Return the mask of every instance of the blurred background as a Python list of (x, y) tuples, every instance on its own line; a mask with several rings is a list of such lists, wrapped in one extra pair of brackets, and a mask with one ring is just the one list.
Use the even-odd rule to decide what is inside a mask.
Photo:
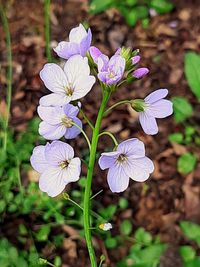
[[(127, 99), (142, 98), (154, 90), (160, 88), (168, 88), (170, 98), (174, 104), (174, 114), (169, 118), (159, 121), (159, 133), (155, 136), (148, 136), (144, 134), (133, 111), (127, 107), (120, 107), (103, 120), (102, 128), (116, 134), (120, 141), (134, 136), (140, 139), (145, 143), (147, 154), (155, 163), (155, 172), (145, 184), (132, 182), (124, 193), (114, 194), (108, 189), (106, 174), (96, 166), (93, 182), (93, 194), (103, 190), (93, 201), (93, 209), (113, 224), (112, 232), (103, 232), (99, 230), (93, 232), (95, 249), (99, 258), (103, 254), (106, 258), (102, 266), (116, 267), (200, 267), (200, 178), (200, 104), (200, 0), (183, 1), (179, 0), (93, 0), (89, 2), (85, 0), (51, 0), (37, 1), (20, 0), (0, 1), (1, 20), (0, 25), (0, 206), (0, 267), (48, 266), (77, 267), (90, 267), (82, 226), (82, 211), (75, 205), (61, 196), (53, 199), (38, 190), (38, 174), (30, 167), (29, 158), (35, 145), (44, 144), (45, 140), (38, 134), (39, 119), (36, 112), (39, 98), (48, 93), (38, 75), (45, 62), (61, 62), (52, 49), (58, 42), (67, 38), (70, 29), (81, 23), (91, 28), (93, 35), (93, 44), (110, 57), (121, 45), (139, 50), (142, 57), (140, 65), (150, 69), (150, 73), (143, 79), (121, 88), (111, 97), (110, 106), (118, 100)], [(100, 91), (98, 87), (94, 87), (88, 96), (83, 99), (83, 109), (94, 123), (100, 99)], [(67, 186), (66, 191), (74, 201), (82, 205), (86, 171), (83, 165), (82, 177), (78, 183)], [(69, 143), (75, 147), (76, 153), (87, 161), (89, 152), (83, 138), (79, 136), (76, 140)], [(113, 144), (105, 136), (99, 144), (99, 153)], [(86, 132), (91, 135), (89, 128), (85, 125)], [(97, 223), (94, 217), (93, 224)]]

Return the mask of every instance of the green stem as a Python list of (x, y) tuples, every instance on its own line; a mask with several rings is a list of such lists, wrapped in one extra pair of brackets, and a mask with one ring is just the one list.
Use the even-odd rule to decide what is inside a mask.
[(100, 132), (99, 137), (103, 135), (107, 135), (110, 136), (113, 141), (115, 145), (116, 148), (118, 145), (118, 143), (114, 135), (111, 133), (107, 131), (105, 131), (101, 133)]
[(116, 103), (110, 107), (105, 111), (104, 116), (108, 115), (113, 109), (123, 104), (129, 104), (132, 102), (129, 100), (124, 100), (120, 101)]
[(11, 38), (10, 34), (8, 21), (3, 7), (1, 3), (0, 4), (0, 14), (4, 31), (6, 35), (6, 40), (7, 58), (7, 63), (8, 67), (7, 76), (7, 92), (6, 96), (7, 106), (7, 110), (5, 122), (5, 128), (4, 130), (5, 132), (3, 144), (3, 149), (5, 153), (7, 149), (7, 141), (8, 129), (8, 125), (9, 121), (11, 104), (12, 88), (12, 55)]
[(87, 142), (89, 148), (91, 151), (91, 146), (90, 141), (87, 135), (83, 129), (77, 124), (73, 122), (72, 123), (73, 125), (79, 129), (84, 136)]
[(80, 112), (83, 117), (88, 124), (92, 130), (94, 130), (94, 126), (93, 125), (85, 114), (82, 109), (79, 109)]
[(95, 126), (93, 133), (91, 147), (90, 155), (88, 172), (87, 175), (87, 179), (84, 197), (84, 204), (83, 209), (84, 207), (83, 216), (84, 224), (85, 236), (91, 264), (92, 267), (97, 267), (97, 263), (94, 248), (93, 248), (91, 232), (90, 227), (91, 229), (90, 222), (90, 202), (91, 187), (94, 168), (95, 161), (96, 157), (96, 153), (101, 122), (103, 117), (106, 106), (110, 96), (110, 92), (106, 90), (103, 94), (103, 98), (98, 114)]
[(52, 62), (51, 48), (50, 45), (50, 4), (51, 0), (45, 0), (44, 6), (45, 20), (45, 36), (46, 50), (46, 54), (48, 61), (48, 62)]

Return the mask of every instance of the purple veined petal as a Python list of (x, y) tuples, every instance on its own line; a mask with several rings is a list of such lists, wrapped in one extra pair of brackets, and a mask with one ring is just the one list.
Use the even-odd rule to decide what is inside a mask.
[(108, 82), (107, 81), (107, 79), (108, 73), (106, 72), (99, 72), (101, 73), (97, 73), (99, 74), (97, 75), (99, 80), (103, 82), (104, 83)]
[(142, 157), (144, 158), (139, 158), (137, 159), (133, 158), (129, 158), (128, 161), (123, 164), (123, 168), (126, 175), (135, 181), (139, 182), (143, 182), (148, 179), (150, 175), (154, 170), (154, 165), (152, 161), (147, 157)]
[(129, 178), (124, 171), (120, 164), (117, 164), (108, 169), (108, 174), (107, 178), (110, 189), (113, 192), (119, 193), (125, 191), (127, 188), (129, 184)]
[(72, 97), (72, 101), (77, 100), (83, 97), (87, 94), (89, 93), (89, 92), (92, 88), (96, 80), (94, 76), (88, 75), (90, 76), (80, 77), (76, 82), (76, 83)]
[(64, 93), (65, 91), (65, 89), (64, 89), (67, 84), (67, 79), (64, 72), (61, 67), (56, 64), (52, 63), (47, 63), (49, 64), (45, 64), (43, 68), (40, 72), (40, 76), (44, 83), (47, 88), (51, 91), (55, 93)]
[(63, 179), (66, 185), (67, 184), (71, 182), (75, 182), (78, 181), (80, 177), (81, 167), (81, 161), (78, 157), (74, 157), (76, 158), (71, 159), (69, 165), (65, 168), (63, 170)]
[(162, 99), (160, 100), (159, 100), (150, 105), (145, 111), (149, 116), (152, 116), (156, 118), (164, 118), (170, 116), (173, 112), (173, 105), (171, 101), (163, 99)]
[[(75, 138), (79, 135), (81, 131), (75, 126), (70, 127), (72, 128), (66, 128), (66, 130), (65, 135), (64, 135), (66, 139), (71, 139)], [(78, 126), (82, 128), (82, 124), (81, 120), (75, 117), (73, 118), (73, 122), (77, 124)]]
[(54, 166), (58, 166), (61, 162), (72, 159), (74, 156), (74, 151), (72, 147), (68, 144), (61, 141), (53, 141), (53, 142), (45, 147), (45, 157), (46, 159), (49, 163), (49, 165)]
[(144, 99), (146, 103), (152, 104), (153, 103), (157, 101), (166, 97), (168, 93), (168, 90), (166, 89), (159, 89), (151, 93)]
[(67, 104), (63, 106), (63, 108), (64, 114), (71, 118), (77, 116), (79, 111), (79, 108), (75, 106), (74, 106), (71, 104)]
[(42, 106), (63, 106), (65, 104), (70, 102), (71, 101), (71, 97), (70, 97), (63, 93), (64, 94), (60, 94), (53, 93), (46, 95), (40, 98), (39, 104)]
[(139, 112), (139, 120), (142, 127), (145, 133), (149, 135), (154, 135), (158, 133), (158, 128), (157, 123), (155, 118), (147, 115), (146, 112)]
[(45, 139), (50, 140), (56, 140), (60, 139), (64, 135), (66, 131), (66, 127), (60, 123), (61, 124), (53, 125), (49, 124), (45, 121), (42, 121), (39, 125), (39, 134), (43, 136)]
[(62, 170), (60, 167), (49, 167), (44, 171), (40, 177), (39, 182), (39, 187), (41, 191), (45, 192), (51, 197), (55, 197), (61, 193), (64, 189), (66, 185), (63, 179)]
[(31, 157), (30, 160), (32, 166), (37, 172), (42, 173), (48, 168), (48, 164), (45, 157), (44, 153), (45, 149), (45, 146), (40, 145), (40, 146), (35, 147), (34, 149)]
[(71, 42), (67, 42), (63, 41), (62, 42), (61, 41), (55, 49), (54, 47), (54, 51), (58, 54), (57, 55), (60, 57), (64, 59), (69, 59), (71, 56), (76, 55), (80, 53), (79, 44)]
[(80, 43), (83, 39), (84, 38), (87, 36), (87, 32), (82, 24), (79, 24), (79, 26), (72, 29), (69, 34), (69, 41), (75, 43), (80, 44)]
[(98, 70), (99, 74), (101, 72), (107, 71), (109, 59), (108, 56), (107, 56), (103, 54), (102, 54), (98, 57), (97, 62)]
[(138, 62), (139, 64), (139, 62), (141, 59), (141, 58), (138, 54), (137, 56), (135, 56), (131, 58), (133, 66), (134, 64), (135, 66)]
[(65, 73), (69, 84), (71, 84), (73, 87), (79, 79), (84, 78), (90, 74), (90, 69), (88, 64), (88, 60), (86, 57), (84, 58), (80, 55), (77, 55), (73, 56), (65, 63), (64, 70)]
[(62, 107), (47, 107), (39, 105), (37, 109), (38, 114), (42, 120), (46, 121), (47, 123), (52, 125), (56, 125), (60, 123), (61, 123), (61, 119), (65, 114)]
[(115, 53), (115, 55), (121, 55), (121, 50), (123, 49), (119, 48), (118, 48)]
[(140, 68), (136, 69), (133, 73), (133, 77), (137, 78), (138, 79), (142, 78), (149, 73), (149, 69), (147, 68)]
[(145, 150), (144, 143), (138, 139), (136, 138), (131, 138), (133, 139), (129, 139), (125, 141), (124, 141), (118, 145), (117, 150), (119, 152), (122, 154), (124, 154), (128, 157), (131, 156), (133, 158), (140, 158), (145, 156)]
[(102, 53), (97, 47), (93, 46), (91, 46), (89, 50), (91, 56), (94, 62), (97, 64), (97, 63), (99, 56), (103, 55), (102, 54)]
[(122, 76), (124, 72), (125, 68), (126, 60), (121, 56), (117, 55), (113, 55), (110, 60), (108, 64), (110, 69), (113, 69), (111, 70), (115, 73), (120, 73), (121, 75)]
[(89, 49), (91, 44), (92, 38), (92, 34), (90, 29), (88, 29), (88, 32), (86, 36), (84, 37), (80, 43), (80, 55), (82, 55), (84, 57)]
[(114, 151), (112, 152), (102, 153), (100, 159), (99, 157), (99, 161), (98, 162), (101, 169), (104, 170), (113, 166), (115, 163), (117, 159), (120, 154), (118, 151)]

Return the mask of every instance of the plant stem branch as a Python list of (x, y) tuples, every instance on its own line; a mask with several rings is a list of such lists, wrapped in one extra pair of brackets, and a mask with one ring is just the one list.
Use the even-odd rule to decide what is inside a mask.
[(110, 96), (110, 92), (106, 90), (106, 91), (103, 92), (103, 97), (101, 105), (98, 114), (95, 126), (93, 133), (91, 147), (90, 155), (88, 172), (87, 175), (87, 179), (84, 197), (83, 216), (84, 224), (85, 236), (88, 250), (91, 264), (92, 267), (97, 267), (97, 263), (95, 253), (92, 242), (91, 230), (90, 221), (90, 210), (91, 200), (90, 202), (91, 187), (93, 174), (95, 161), (96, 157), (96, 153), (101, 122), (103, 117), (106, 106)]
[(116, 103), (110, 107), (105, 111), (104, 116), (106, 116), (115, 108), (123, 104), (129, 104), (132, 102), (129, 100), (123, 100), (121, 101)]
[(100, 132), (99, 137), (105, 135), (106, 135), (110, 136), (113, 141), (113, 142), (115, 145), (116, 148), (118, 145), (118, 143), (114, 135), (111, 133), (107, 131), (105, 131), (101, 133)]
[(94, 126), (93, 125), (88, 118), (82, 109), (79, 109), (80, 112), (84, 119), (88, 124), (92, 130), (94, 130)]
[(83, 129), (77, 124), (73, 122), (72, 123), (73, 125), (79, 129), (84, 136), (87, 142), (89, 148), (91, 151), (91, 144), (89, 139), (87, 135)]

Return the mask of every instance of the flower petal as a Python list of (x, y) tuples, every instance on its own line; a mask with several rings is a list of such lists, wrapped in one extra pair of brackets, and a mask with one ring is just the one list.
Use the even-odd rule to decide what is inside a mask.
[(64, 114), (71, 118), (77, 116), (78, 112), (79, 112), (79, 108), (70, 104), (67, 104), (63, 106)]
[(80, 51), (80, 55), (82, 56), (85, 56), (90, 47), (92, 39), (92, 34), (90, 29), (88, 29), (88, 31), (87, 36), (84, 37), (80, 43), (80, 49), (79, 47)]
[(137, 159), (133, 158), (129, 158), (123, 165), (124, 173), (125, 171), (126, 175), (135, 181), (140, 182), (142, 182), (148, 179), (150, 175), (154, 170), (154, 166), (152, 161), (147, 157), (142, 157), (144, 158), (139, 158)]
[(51, 91), (57, 93), (64, 93), (65, 91), (64, 89), (67, 84), (67, 80), (64, 72), (61, 67), (56, 64), (52, 63), (47, 63), (49, 64), (45, 64), (43, 68), (40, 72), (40, 76), (44, 83), (47, 88)]
[(154, 135), (158, 133), (158, 128), (155, 118), (150, 116), (144, 112), (139, 112), (139, 120), (142, 127), (145, 133), (149, 135)]
[(99, 157), (99, 161), (98, 162), (101, 169), (104, 170), (113, 166), (115, 163), (120, 153), (118, 151), (114, 151), (112, 152), (102, 153), (100, 159)]
[(102, 54), (102, 53), (97, 47), (93, 46), (91, 46), (89, 50), (90, 52), (90, 54), (94, 62), (97, 64), (97, 63), (99, 56), (103, 55)]
[(79, 99), (83, 97), (91, 90), (93, 85), (94, 85), (95, 81), (95, 77), (90, 75), (91, 76), (87, 76), (83, 77), (76, 81), (76, 83), (75, 88), (73, 93), (72, 98), (73, 101)]
[(79, 26), (72, 29), (69, 34), (69, 41), (72, 42), (79, 44), (80, 44), (80, 43), (84, 37), (85, 38), (87, 36), (87, 32), (82, 24), (79, 24)]
[(45, 139), (50, 140), (55, 140), (59, 139), (64, 135), (66, 131), (66, 127), (65, 126), (61, 124), (53, 125), (50, 124), (45, 121), (42, 121), (39, 125), (39, 134), (43, 136)]
[(52, 143), (47, 145), (45, 148), (45, 157), (49, 164), (53, 166), (57, 166), (62, 162), (73, 158), (74, 156), (74, 151), (72, 147), (68, 144), (61, 141), (53, 141)]
[(71, 101), (71, 97), (67, 96), (63, 92), (63, 94), (52, 93), (47, 95), (46, 95), (41, 98), (40, 99), (39, 104), (43, 106), (63, 106), (65, 104), (70, 102)]
[(129, 157), (130, 156), (135, 157), (133, 158), (137, 158), (144, 157), (145, 155), (145, 150), (144, 143), (138, 139), (136, 138), (131, 138), (133, 139), (129, 139), (125, 141), (124, 141), (118, 145), (117, 150), (118, 151), (123, 154), (124, 154)]
[(67, 183), (78, 181), (80, 177), (81, 167), (81, 160), (77, 157), (72, 159), (71, 158), (69, 165), (64, 169), (63, 170), (63, 179), (65, 183), (65, 184), (69, 184)]
[(63, 179), (63, 172), (61, 168), (59, 167), (51, 167), (47, 169), (46, 170), (46, 171), (42, 173), (42, 174), (39, 180), (39, 187), (41, 191), (46, 192), (49, 196), (54, 197), (60, 194), (64, 189), (66, 185), (66, 184)]
[(45, 157), (44, 150), (45, 152), (45, 146), (41, 145), (34, 148), (31, 158), (30, 159), (30, 161), (32, 166), (37, 172), (41, 173), (45, 171), (48, 167), (48, 165), (47, 161)]
[(156, 118), (164, 118), (170, 116), (173, 112), (173, 105), (171, 101), (163, 99), (162, 99), (153, 103), (147, 108), (146, 108), (145, 112), (151, 116), (155, 117)]
[(55, 49), (54, 47), (54, 50), (57, 54), (59, 57), (66, 59), (69, 59), (71, 56), (76, 55), (80, 53), (79, 44), (73, 42), (69, 42), (63, 41), (62, 42), (61, 41)]
[(47, 107), (39, 105), (37, 109), (39, 115), (41, 119), (52, 125), (55, 125), (61, 123), (61, 118), (65, 116), (65, 114), (62, 107)]
[[(75, 126), (70, 127), (72, 128), (66, 128), (66, 132), (64, 136), (65, 136), (66, 139), (72, 139), (78, 136), (80, 133), (81, 132), (80, 129), (79, 129)], [(75, 117), (73, 118), (73, 122), (77, 124), (78, 126), (82, 128), (82, 124), (81, 120)]]
[(117, 193), (122, 192), (126, 190), (129, 184), (129, 178), (126, 174), (121, 166), (122, 165), (115, 165), (110, 168), (109, 169), (107, 178), (110, 189), (112, 192), (116, 192)]
[(152, 104), (153, 103), (157, 101), (166, 97), (168, 93), (168, 90), (166, 89), (159, 89), (155, 91), (150, 94), (144, 99), (146, 103)]

